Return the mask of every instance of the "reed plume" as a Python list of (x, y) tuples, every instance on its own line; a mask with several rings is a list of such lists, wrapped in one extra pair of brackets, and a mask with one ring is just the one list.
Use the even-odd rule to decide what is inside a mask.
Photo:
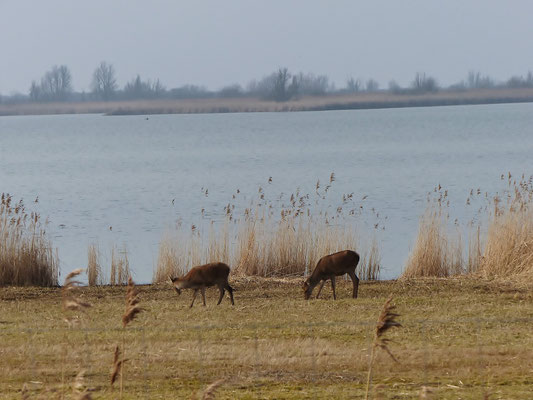
[[(73, 279), (82, 273), (83, 269), (79, 268), (71, 272), (66, 276), (64, 284), (62, 289), (63, 305), (63, 309), (66, 311), (80, 311), (86, 308), (91, 307), (91, 304), (82, 300), (78, 295), (79, 286), (81, 282)], [(67, 317), (66, 320), (69, 325), (70, 325), (72, 321), (72, 317)]]
[(126, 297), (126, 306), (125, 311), (122, 317), (123, 327), (124, 329), (132, 321), (134, 320), (137, 314), (144, 310), (138, 306), (139, 300), (138, 296), (138, 292), (132, 279), (130, 275), (128, 282)]
[(7, 285), (24, 286), (28, 285), (47, 286), (58, 286), (59, 260), (45, 231), (45, 224), (41, 224), (41, 217), (37, 212), (28, 212), (22, 199), (15, 202), (10, 194), (2, 193), (0, 197), (0, 285)]
[(124, 313), (122, 316), (122, 323), (123, 327), (122, 332), (122, 357), (120, 353), (120, 349), (118, 345), (115, 348), (113, 365), (110, 382), (112, 387), (116, 380), (119, 374), (120, 376), (120, 398), (122, 398), (123, 390), (123, 379), (125, 368), (125, 362), (127, 361), (124, 356), (125, 354), (125, 330), (128, 324), (136, 318), (136, 315), (143, 311), (143, 310), (139, 305), (138, 291), (130, 275), (128, 283), (125, 300), (126, 305)]
[(380, 348), (389, 354), (392, 359), (397, 363), (397, 360), (389, 349), (388, 344), (390, 343), (390, 339), (386, 338), (385, 335), (389, 329), (403, 326), (395, 319), (401, 315), (394, 312), (395, 307), (392, 303), (392, 295), (386, 301), (380, 314), (376, 325), (372, 347), (367, 380), (366, 392), (365, 399), (367, 400), (371, 382), (373, 367), (376, 354), (376, 350)]
[(115, 382), (118, 376), (121, 372), (122, 367), (122, 363), (126, 361), (127, 360), (122, 360), (120, 357), (120, 349), (118, 345), (116, 345), (114, 353), (113, 367), (112, 369), (110, 381), (110, 382), (112, 386)]

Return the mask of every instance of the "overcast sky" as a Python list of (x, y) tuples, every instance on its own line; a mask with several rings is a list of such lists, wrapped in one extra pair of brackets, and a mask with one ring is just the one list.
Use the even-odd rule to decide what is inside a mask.
[(245, 85), (254, 78), (260, 78), (283, 65), (291, 70), (326, 74), (339, 87), (343, 87), (348, 77), (376, 79), (384, 88), (392, 78), (403, 86), (408, 85), (418, 70), (435, 77), (442, 86), (463, 80), (469, 70), (480, 71), (498, 80), (504, 80), (513, 75), (524, 75), (533, 68), (533, 1), (529, 0), (387, 0), (349, 1), (281, 0), (214, 0), (210, 1), (144, 0), (0, 0), (0, 93), (27, 92), (32, 80), (38, 80), (53, 65), (65, 64), (71, 69), (75, 91), (90, 90), (91, 73), (101, 60), (114, 64), (120, 86), (137, 74), (146, 79), (159, 78), (167, 88), (197, 83), (214, 90), (235, 82)]

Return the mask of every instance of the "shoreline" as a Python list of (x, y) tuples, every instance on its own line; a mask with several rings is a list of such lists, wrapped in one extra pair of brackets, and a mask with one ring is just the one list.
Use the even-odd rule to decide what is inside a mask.
[(104, 114), (110, 116), (172, 114), (229, 113), (258, 112), (291, 112), (376, 109), (468, 105), (503, 104), (533, 102), (533, 88), (520, 88), (518, 89), (485, 89), (462, 91), (444, 91), (428, 94), (417, 94), (363, 93), (306, 97), (286, 102), (277, 102), (248, 97), (228, 98), (140, 100), (102, 102), (104, 101), (45, 103), (0, 104), (0, 116), (46, 115), (61, 114)]

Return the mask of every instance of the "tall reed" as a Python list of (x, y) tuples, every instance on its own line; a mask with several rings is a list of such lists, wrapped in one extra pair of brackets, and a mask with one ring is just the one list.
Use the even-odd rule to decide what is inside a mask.
[(111, 259), (110, 282), (111, 285), (126, 285), (130, 277), (129, 260), (127, 254), (127, 250), (125, 244), (121, 251), (115, 246), (112, 247)]
[[(471, 190), (466, 202), (470, 208), (476, 201), (482, 204), (476, 215), (468, 225), (468, 254), (465, 261), (463, 253), (463, 241), (459, 224), (456, 220), (455, 232), (450, 229), (446, 196), (447, 191), (442, 192), (441, 188), (435, 189), (439, 199), (430, 203), (420, 222), (416, 243), (409, 257), (402, 278), (427, 277), (444, 277), (463, 273), (474, 274), (488, 278), (502, 277), (528, 281), (533, 277), (533, 176), (526, 178), (523, 174), (520, 180), (516, 181), (509, 172), (507, 180), (507, 188), (491, 197), (486, 191), (483, 198), (481, 189)], [(502, 174), (501, 179), (506, 179)]]
[(407, 279), (421, 277), (446, 277), (463, 273), (465, 269), (463, 258), (463, 245), (460, 232), (457, 225), (452, 229), (450, 225), (448, 191), (439, 186), (428, 194), (427, 207), (419, 223), (419, 228), (413, 249), (410, 253), (403, 272), (401, 278)]
[(14, 202), (11, 195), (2, 193), (0, 204), (0, 285), (23, 285), (54, 286), (58, 285), (58, 267), (59, 263), (57, 253), (52, 249), (52, 245), (47, 235), (39, 214), (35, 212), (28, 212), (23, 201)]
[(453, 235), (449, 233), (448, 228), (447, 219), (442, 215), (441, 211), (430, 206), (420, 221), (419, 228), (416, 241), (413, 249), (409, 255), (404, 272), (401, 277), (406, 279), (418, 277), (447, 277), (453, 275), (463, 273), (462, 248), (461, 238)]
[(216, 224), (208, 220), (208, 226), (192, 225), (190, 230), (179, 225), (177, 231), (165, 234), (160, 244), (157, 267), (153, 277), (154, 282), (166, 282), (170, 276), (179, 276), (195, 265), (216, 261), (224, 262), (232, 266), (234, 273), (267, 277), (278, 276), (301, 276), (311, 271), (322, 256), (345, 249), (352, 249), (359, 252), (362, 257), (358, 273), (365, 279), (378, 279), (380, 270), (380, 259), (378, 246), (376, 238), (370, 246), (360, 240), (357, 231), (356, 217), (362, 208), (353, 204), (353, 194), (343, 194), (343, 205), (353, 209), (347, 214), (343, 212), (343, 206), (337, 207), (335, 211), (321, 209), (315, 205), (325, 197), (335, 178), (333, 173), (327, 186), (319, 193), (320, 185), (317, 181), (316, 201), (308, 194), (301, 194), (298, 189), (284, 202), (281, 195), (274, 201), (268, 200), (262, 188), (258, 189), (258, 197), (239, 215), (232, 203), (224, 207), (225, 215), (223, 221)]
[(102, 285), (102, 273), (100, 257), (100, 252), (96, 244), (91, 244), (88, 248), (88, 264), (87, 269), (88, 285), (91, 286)]
[[(514, 277), (526, 279), (530, 281), (533, 276), (533, 176), (526, 180), (525, 176), (518, 182), (509, 182), (510, 189), (508, 193), (506, 203), (502, 204), (498, 196), (493, 201), (493, 211), (489, 220), (485, 249), (480, 261), (479, 272), (484, 277)], [(508, 179), (511, 180), (511, 174)]]

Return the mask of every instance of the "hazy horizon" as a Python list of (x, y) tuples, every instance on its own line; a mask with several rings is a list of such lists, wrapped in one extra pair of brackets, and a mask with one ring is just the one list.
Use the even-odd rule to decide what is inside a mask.
[(16, 92), (27, 93), (32, 80), (39, 80), (52, 65), (66, 64), (72, 72), (74, 91), (89, 91), (93, 71), (102, 60), (114, 65), (120, 87), (139, 73), (143, 79), (159, 79), (168, 88), (191, 84), (203, 85), (213, 90), (235, 83), (245, 85), (253, 79), (258, 79), (282, 66), (293, 72), (301, 71), (327, 75), (338, 87), (344, 87), (347, 78), (374, 79), (384, 88), (391, 79), (406, 87), (418, 71), (435, 77), (440, 85), (447, 86), (465, 79), (468, 71), (478, 71), (499, 81), (533, 70), (533, 25), (531, 19), (533, 3), (524, 0), (505, 3), (493, 0), (463, 2), (455, 0), (446, 2), (430, 1), (386, 2), (337, 1), (333, 4), (319, 1), (267, 2), (248, 1), (179, 3), (170, 1), (141, 2), (121, 0), (110, 2), (99, 0), (83, 3), (60, 0), (42, 2), (0, 0), (0, 93), (6, 95)]

